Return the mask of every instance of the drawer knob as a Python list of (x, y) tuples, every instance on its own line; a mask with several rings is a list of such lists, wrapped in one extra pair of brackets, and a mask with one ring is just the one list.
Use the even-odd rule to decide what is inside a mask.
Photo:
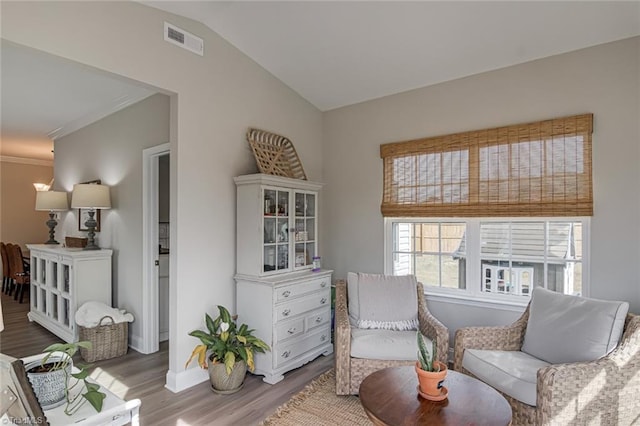
[(291, 313), (290, 309), (285, 309), (284, 311), (283, 309), (282, 315), (286, 317), (287, 316)]
[(291, 354), (289, 350), (288, 350), (284, 352), (283, 351), (282, 356), (284, 358), (288, 358), (290, 355)]
[(316, 323), (320, 323), (322, 320), (322, 316), (321, 318), (320, 316), (316, 318), (315, 321)]
[(326, 335), (322, 335), (320, 339), (321, 341), (325, 341), (327, 337)]
[(286, 292), (285, 290), (282, 294), (284, 298), (285, 296), (285, 298), (290, 296), (291, 293), (288, 289)]
[(296, 332), (296, 328), (294, 327), (293, 327), (289, 329), (288, 332), (290, 334), (294, 334)]
[(327, 299), (323, 297), (320, 302), (321, 304), (325, 304), (327, 301)]
[(325, 282), (324, 280), (321, 284), (322, 289), (323, 288), (327, 286), (326, 280)]

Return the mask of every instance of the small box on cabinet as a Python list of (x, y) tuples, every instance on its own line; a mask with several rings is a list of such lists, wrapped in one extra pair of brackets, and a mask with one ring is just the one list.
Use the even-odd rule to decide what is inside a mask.
[(65, 243), (66, 247), (71, 248), (84, 248), (87, 244), (88, 239), (86, 238), (74, 237), (65, 237)]

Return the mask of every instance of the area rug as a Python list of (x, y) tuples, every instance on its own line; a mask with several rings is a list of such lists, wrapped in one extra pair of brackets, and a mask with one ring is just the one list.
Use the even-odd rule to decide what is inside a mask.
[(358, 397), (354, 396), (339, 396), (335, 394), (335, 373), (333, 369), (317, 377), (299, 393), (295, 395), (286, 403), (278, 408), (276, 412), (261, 423), (260, 426), (286, 426), (351, 425), (371, 425), (362, 407)]

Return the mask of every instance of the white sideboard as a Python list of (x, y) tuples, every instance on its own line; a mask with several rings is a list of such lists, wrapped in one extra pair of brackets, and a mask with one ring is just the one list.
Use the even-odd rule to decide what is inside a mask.
[(30, 251), (31, 265), (30, 310), (29, 319), (38, 323), (65, 341), (72, 342), (78, 340), (78, 330), (75, 321), (75, 313), (82, 304), (88, 301), (97, 301), (112, 306), (112, 272), (111, 268), (112, 250), (105, 249), (97, 250), (87, 250), (72, 248), (64, 248), (58, 245), (26, 244)]
[(255, 328), (255, 334), (270, 345), (271, 351), (255, 356), (255, 374), (263, 375), (266, 383), (273, 384), (282, 380), (285, 372), (301, 366), (321, 355), (330, 355), (333, 351), (333, 345), (331, 341), (331, 279), (332, 271), (323, 270), (318, 272), (309, 271), (260, 277), (241, 275), (236, 275), (237, 287), (237, 307), (240, 323), (247, 323), (250, 328)]

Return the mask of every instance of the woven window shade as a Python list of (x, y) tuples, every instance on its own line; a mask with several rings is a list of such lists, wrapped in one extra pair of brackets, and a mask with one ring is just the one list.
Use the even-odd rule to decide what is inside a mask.
[(593, 113), (536, 122), (381, 145), (380, 152), (384, 169), (382, 212), (386, 217), (438, 217), (543, 216), (589, 216), (593, 214), (592, 177), (592, 131)]

